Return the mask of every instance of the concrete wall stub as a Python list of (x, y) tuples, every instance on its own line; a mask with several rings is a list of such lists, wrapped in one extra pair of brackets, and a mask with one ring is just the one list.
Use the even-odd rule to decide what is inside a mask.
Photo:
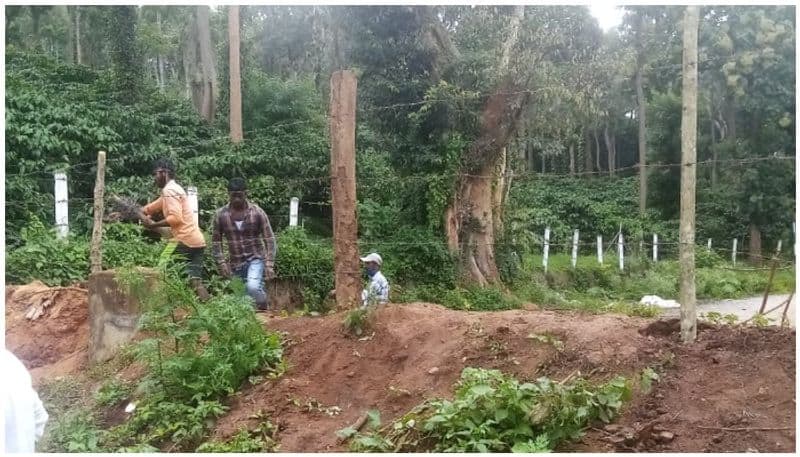
[[(90, 274), (88, 282), (90, 331), (89, 354), (91, 362), (103, 362), (112, 358), (120, 347), (132, 339), (136, 332), (140, 314), (140, 305), (137, 294), (119, 284), (116, 272), (112, 270), (106, 270)], [(157, 272), (151, 269), (139, 268), (138, 270), (144, 277), (144, 290), (149, 290), (154, 286), (158, 276)]]

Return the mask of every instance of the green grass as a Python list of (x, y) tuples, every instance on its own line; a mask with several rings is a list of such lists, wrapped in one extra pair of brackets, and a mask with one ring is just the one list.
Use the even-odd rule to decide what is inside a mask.
[[(489, 311), (519, 308), (525, 301), (549, 308), (579, 310), (596, 313), (610, 312), (651, 318), (661, 313), (659, 308), (639, 305), (639, 300), (646, 295), (657, 295), (665, 299), (678, 299), (679, 264), (673, 260), (665, 260), (655, 263), (648, 259), (633, 257), (626, 258), (624, 271), (619, 270), (617, 256), (605, 254), (603, 265), (598, 263), (595, 256), (580, 256), (573, 270), (569, 254), (555, 254), (549, 257), (548, 272), (544, 272), (541, 255), (526, 255), (519, 273), (506, 291), (499, 288), (460, 287), (452, 288), (434, 285), (415, 286), (406, 288), (394, 286), (392, 300), (396, 302), (419, 301), (437, 303), (452, 309)], [(767, 285), (769, 270), (754, 270), (747, 266), (740, 265), (735, 268), (716, 255), (703, 253), (697, 256), (696, 287), (698, 299), (730, 299), (761, 295)], [(776, 270), (770, 293), (788, 293), (795, 286), (795, 269)]]
[[(559, 292), (565, 300), (581, 300), (590, 302), (598, 300), (617, 301), (638, 301), (643, 295), (658, 295), (666, 299), (677, 299), (679, 270), (678, 261), (666, 260), (657, 263), (639, 258), (626, 259), (624, 271), (619, 271), (616, 256), (605, 256), (603, 265), (598, 264), (595, 256), (579, 256), (575, 270), (571, 267), (570, 256), (557, 254), (550, 257), (546, 275), (541, 264), (541, 255), (526, 256), (521, 280), (515, 281), (514, 291), (524, 290), (528, 281), (542, 281), (550, 290)], [(767, 284), (769, 273), (767, 269), (755, 270), (740, 265), (735, 268), (725, 261), (712, 266), (697, 266), (696, 271), (697, 299), (721, 299), (740, 298), (762, 294)], [(795, 281), (795, 269), (776, 270), (771, 293), (787, 293), (793, 288)], [(541, 303), (558, 305), (558, 299), (544, 295), (545, 301)]]

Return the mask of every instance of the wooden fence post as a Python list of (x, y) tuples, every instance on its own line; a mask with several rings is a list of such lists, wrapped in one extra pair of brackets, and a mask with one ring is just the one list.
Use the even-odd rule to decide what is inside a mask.
[(331, 191), (333, 211), (333, 227), (336, 303), (339, 310), (349, 309), (359, 303), (361, 288), (357, 237), (355, 156), (356, 96), (357, 83), (355, 74), (348, 70), (335, 71), (331, 78), (330, 105), (331, 165)]
[(91, 272), (96, 273), (102, 271), (102, 238), (104, 207), (104, 181), (106, 158), (106, 151), (99, 151), (97, 159), (97, 168), (96, 181), (94, 190), (93, 213), (93, 226), (90, 250), (90, 258)]

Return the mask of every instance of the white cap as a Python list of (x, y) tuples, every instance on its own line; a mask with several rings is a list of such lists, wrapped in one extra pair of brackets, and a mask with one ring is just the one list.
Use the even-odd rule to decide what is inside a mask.
[(378, 264), (379, 266), (382, 265), (382, 259), (380, 255), (376, 253), (370, 253), (366, 257), (362, 257), (359, 259), (363, 262), (374, 262)]

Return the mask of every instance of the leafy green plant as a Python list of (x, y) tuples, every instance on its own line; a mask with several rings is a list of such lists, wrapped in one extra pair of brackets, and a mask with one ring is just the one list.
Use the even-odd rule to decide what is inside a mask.
[(81, 453), (100, 452), (104, 432), (99, 427), (91, 412), (83, 408), (79, 408), (65, 414), (50, 422), (46, 428), (46, 433), (37, 447), (39, 451), (50, 452), (77, 452)]
[(551, 345), (559, 351), (563, 350), (565, 346), (562, 340), (553, 335), (548, 333), (542, 334), (532, 334), (534, 333), (528, 335), (528, 338), (546, 344)]
[(646, 367), (642, 372), (640, 378), (640, 384), (641, 388), (644, 393), (649, 393), (652, 388), (653, 382), (657, 382), (660, 380), (660, 376), (652, 367)]
[(97, 404), (103, 406), (113, 406), (128, 398), (132, 391), (132, 386), (114, 379), (112, 379), (101, 386), (95, 394), (94, 398)]
[(254, 373), (269, 371), (279, 364), (282, 354), (280, 339), (277, 334), (265, 332), (246, 298), (238, 295), (213, 296), (208, 302), (200, 302), (176, 272), (168, 271), (162, 279), (148, 290), (142, 276), (131, 270), (119, 271), (118, 280), (139, 295), (144, 311), (140, 321), (141, 328), (150, 336), (139, 343), (134, 351), (136, 359), (145, 363), (148, 369), (137, 390), (141, 396), (130, 419), (109, 431), (103, 446), (114, 449), (145, 445), (154, 446), (169, 442), (174, 450), (194, 449), (206, 433), (211, 420), (223, 414), (226, 409), (219, 401), (236, 390)]
[(465, 368), (456, 386), (453, 400), (434, 399), (424, 403), (380, 431), (364, 434), (342, 433), (352, 435), (351, 449), (361, 451), (409, 451), (428, 450), (436, 452), (499, 452), (552, 449), (563, 441), (578, 438), (587, 424), (596, 419), (610, 421), (618, 412), (624, 401), (630, 398), (631, 391), (627, 381), (620, 377), (598, 386), (592, 386), (582, 379), (575, 380), (568, 384), (554, 382), (544, 377), (532, 382), (522, 383), (495, 370)]
[(347, 313), (343, 321), (343, 326), (346, 331), (357, 336), (361, 336), (368, 327), (369, 323), (370, 311), (368, 308), (358, 308), (352, 310)]
[(753, 316), (750, 321), (755, 327), (762, 328), (769, 326), (774, 319), (770, 318), (763, 314), (760, 313)]

